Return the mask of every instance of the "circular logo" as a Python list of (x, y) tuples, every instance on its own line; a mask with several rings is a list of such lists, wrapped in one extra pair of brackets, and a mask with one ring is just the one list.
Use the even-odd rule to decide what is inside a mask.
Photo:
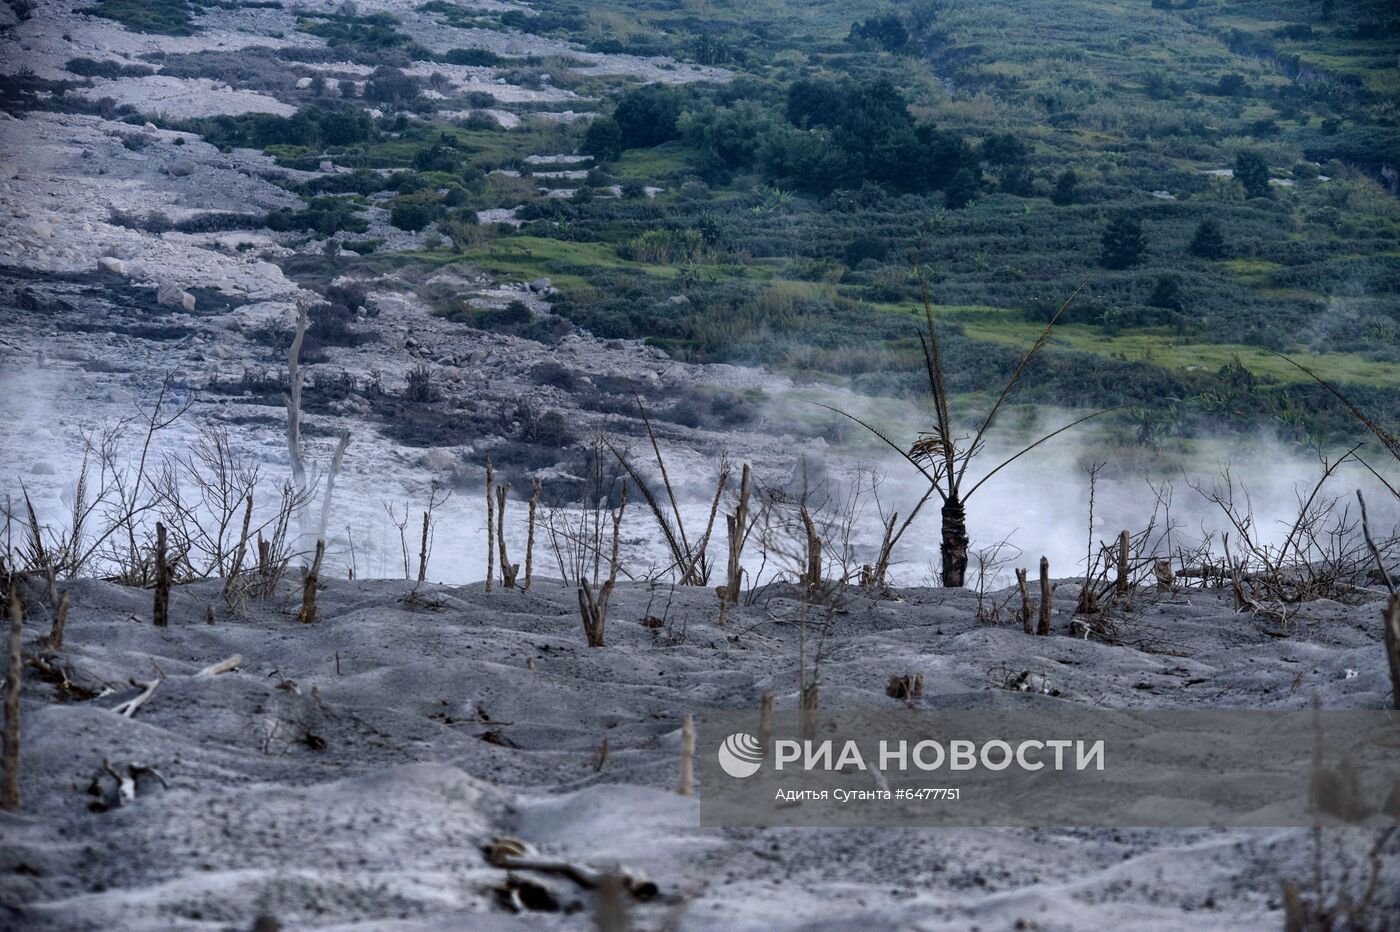
[(758, 740), (748, 733), (734, 733), (723, 741), (718, 751), (718, 760), (723, 771), (731, 777), (743, 779), (751, 776), (759, 770), (765, 753)]

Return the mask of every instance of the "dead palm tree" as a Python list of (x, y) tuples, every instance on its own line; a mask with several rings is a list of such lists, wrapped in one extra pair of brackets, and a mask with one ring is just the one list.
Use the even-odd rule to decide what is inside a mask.
[[(923, 431), (908, 449), (892, 440), (872, 425), (840, 409), (822, 405), (861, 425), (917, 469), (929, 481), (931, 490), (941, 501), (941, 577), (944, 587), (964, 586), (969, 544), (965, 507), (971, 496), (999, 471), (1048, 440), (1113, 408), (1098, 410), (1040, 437), (991, 469), (968, 487), (968, 469), (985, 445), (987, 435), (1008, 398), (1031, 363), (1047, 343), (1055, 325), (1082, 289), (1082, 284), (1056, 312), (1019, 363), (969, 442), (955, 435), (944, 374), (941, 344), (922, 270), (917, 271), (927, 331), (920, 336), (934, 415), (933, 431)], [(926, 495), (915, 508), (914, 515), (928, 499)]]

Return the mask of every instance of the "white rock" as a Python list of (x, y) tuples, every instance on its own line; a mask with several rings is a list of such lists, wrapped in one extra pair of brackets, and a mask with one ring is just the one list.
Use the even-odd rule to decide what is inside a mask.
[[(193, 303), (193, 298), (177, 285), (169, 283), (163, 283), (158, 287), (157, 296), (158, 303), (163, 306), (184, 307), (187, 298)], [(192, 309), (192, 305), (187, 309)]]
[(100, 270), (120, 275), (125, 275), (127, 270), (125, 262), (118, 258), (105, 256), (98, 259), (97, 264)]
[(295, 88), (304, 90), (312, 86), (313, 80), (311, 77), (302, 77), (296, 81)]
[(282, 270), (275, 264), (263, 261), (259, 261), (254, 264), (254, 270), (256, 274), (262, 277), (278, 281), (284, 280), (284, 276)]
[(450, 451), (443, 449), (432, 449), (421, 455), (418, 461), (420, 466), (435, 471), (443, 471), (453, 468), (457, 462), (456, 456)]
[(193, 311), (196, 306), (196, 301), (195, 297), (187, 292), (181, 292), (181, 305), (184, 310), (189, 311)]

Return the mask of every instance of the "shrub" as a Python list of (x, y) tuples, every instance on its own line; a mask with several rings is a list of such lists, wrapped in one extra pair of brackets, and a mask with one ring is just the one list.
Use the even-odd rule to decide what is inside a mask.
[(195, 30), (187, 0), (98, 0), (97, 6), (78, 11), (84, 13), (117, 21), (133, 32), (181, 36), (193, 35)]
[(1141, 224), (1131, 217), (1124, 215), (1112, 221), (1103, 233), (1100, 264), (1109, 269), (1125, 269), (1137, 265), (1146, 249), (1146, 240)]
[(1200, 258), (1211, 259), (1220, 259), (1226, 255), (1226, 246), (1222, 231), (1218, 223), (1212, 219), (1206, 219), (1199, 224), (1188, 247), (1190, 253)]
[(1185, 304), (1179, 280), (1175, 276), (1163, 275), (1157, 278), (1153, 289), (1146, 302), (1151, 307), (1180, 311), (1184, 309)]
[(441, 393), (438, 387), (433, 381), (432, 369), (426, 364), (419, 364), (408, 372), (405, 387), (401, 397), (403, 401), (417, 403), (430, 403), (440, 399)]
[(600, 116), (593, 119), (586, 130), (582, 146), (583, 151), (594, 156), (598, 161), (613, 161), (621, 156), (623, 145), (622, 129), (613, 117)]
[(1234, 168), (1234, 178), (1239, 181), (1248, 198), (1265, 198), (1270, 196), (1269, 169), (1267, 162), (1260, 154), (1250, 151), (1244, 151), (1237, 156)]
[(862, 236), (851, 241), (847, 246), (844, 252), (844, 262), (849, 268), (854, 268), (867, 259), (878, 261), (884, 261), (889, 254), (889, 242), (879, 237)]
[(415, 77), (408, 75), (396, 68), (380, 65), (372, 74), (366, 84), (364, 97), (372, 101), (399, 106), (413, 103), (419, 97), (421, 90), (421, 82)]
[(681, 110), (681, 93), (669, 85), (649, 84), (627, 92), (619, 101), (613, 116), (619, 130), (622, 145), (626, 147), (645, 147), (657, 145), (679, 137), (677, 123)]
[(1071, 169), (1066, 169), (1058, 177), (1051, 195), (1052, 202), (1059, 206), (1065, 206), (1075, 203), (1078, 192), (1078, 175)]

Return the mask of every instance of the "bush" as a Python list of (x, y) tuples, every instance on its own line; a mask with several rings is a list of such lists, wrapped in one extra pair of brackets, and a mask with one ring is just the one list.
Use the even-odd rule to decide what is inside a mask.
[(415, 102), (421, 93), (421, 83), (418, 78), (408, 75), (396, 68), (380, 65), (372, 74), (366, 84), (364, 96), (368, 100), (398, 106), (403, 106)]
[(441, 399), (441, 393), (437, 385), (433, 381), (433, 374), (431, 368), (426, 364), (419, 364), (408, 372), (405, 387), (401, 397), (403, 401), (415, 403), (430, 403)]
[(613, 116), (619, 131), (622, 145), (629, 148), (653, 146), (679, 137), (677, 122), (681, 112), (681, 97), (679, 91), (667, 85), (649, 84), (625, 93), (619, 101)]
[(1244, 151), (1237, 156), (1234, 168), (1234, 178), (1243, 186), (1247, 198), (1267, 198), (1271, 195), (1269, 180), (1270, 176), (1268, 164), (1260, 154), (1250, 151)]
[(1146, 249), (1146, 240), (1141, 224), (1136, 220), (1124, 215), (1112, 221), (1103, 234), (1100, 264), (1109, 269), (1125, 269), (1137, 265)]
[(1059, 206), (1067, 206), (1075, 203), (1078, 192), (1078, 175), (1071, 169), (1066, 169), (1058, 177), (1051, 195), (1052, 202)]
[(622, 130), (616, 120), (606, 115), (593, 118), (585, 132), (582, 148), (584, 152), (592, 155), (599, 161), (613, 161), (621, 156), (623, 145)]
[(1199, 224), (1188, 247), (1190, 253), (1195, 256), (1206, 259), (1220, 259), (1226, 255), (1225, 241), (1219, 224), (1214, 219), (1206, 219)]
[(83, 57), (70, 59), (65, 65), (65, 70), (76, 75), (89, 78), (97, 77), (111, 79), (148, 76), (155, 73), (154, 69), (141, 65), (126, 65), (110, 60), (99, 61)]
[(1175, 276), (1167, 275), (1161, 275), (1156, 281), (1153, 289), (1146, 302), (1151, 307), (1179, 311), (1184, 310), (1185, 303), (1179, 280)]
[(889, 243), (882, 238), (865, 236), (857, 238), (849, 243), (844, 252), (844, 261), (848, 268), (854, 268), (866, 260), (884, 261), (889, 254)]
[(97, 6), (78, 11), (84, 13), (117, 21), (133, 32), (180, 36), (194, 35), (195, 30), (187, 0), (98, 0)]
[(423, 229), (435, 220), (439, 211), (437, 192), (426, 190), (405, 196), (396, 197), (390, 203), (390, 213), (389, 222), (394, 226), (405, 231), (416, 232)]

